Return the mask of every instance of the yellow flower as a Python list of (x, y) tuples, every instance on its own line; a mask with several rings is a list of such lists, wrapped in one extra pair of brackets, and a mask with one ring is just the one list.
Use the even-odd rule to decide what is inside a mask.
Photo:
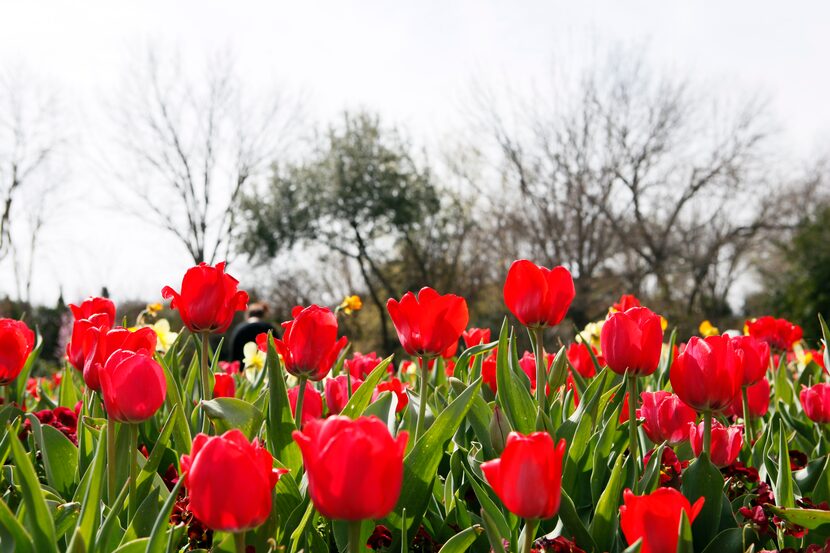
[(161, 303), (155, 302), (157, 303), (152, 303), (147, 305), (146, 307), (146, 311), (150, 314), (154, 315), (163, 310), (163, 304)]
[(157, 344), (156, 349), (159, 351), (164, 352), (168, 351), (177, 338), (179, 333), (172, 332), (169, 322), (165, 319), (160, 319), (151, 325), (157, 336)]
[(601, 328), (605, 322), (605, 319), (594, 322), (588, 323), (576, 338), (576, 342), (582, 342), (583, 338), (599, 352), (601, 348), (600, 339)]
[(350, 315), (354, 312), (360, 310), (363, 306), (361, 298), (357, 295), (352, 295), (344, 298), (339, 307), (346, 315)]
[(706, 337), (719, 335), (720, 331), (717, 327), (713, 326), (709, 320), (705, 320), (700, 323), (698, 330), (701, 336)]
[(668, 320), (661, 316), (660, 318), (661, 320), (661, 327), (663, 331), (665, 331), (668, 325)]

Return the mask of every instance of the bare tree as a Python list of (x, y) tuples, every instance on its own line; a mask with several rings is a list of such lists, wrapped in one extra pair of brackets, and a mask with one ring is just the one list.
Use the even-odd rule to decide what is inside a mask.
[(236, 205), (239, 198), (257, 179), (265, 177), (273, 164), (285, 151), (302, 116), (299, 104), (290, 100), (283, 94), (273, 93), (263, 101), (257, 101), (245, 90), (232, 62), (226, 58), (208, 60), (207, 68), (202, 75), (193, 76), (178, 59), (163, 60), (151, 50), (142, 62), (137, 64), (115, 106), (114, 118), (119, 130), (117, 141), (121, 155), (116, 158), (115, 170), (124, 190), (140, 200), (137, 215), (162, 226), (184, 246), (195, 262), (214, 262), (231, 254), (236, 228)]
[(6, 261), (12, 265), (18, 301), (29, 303), (31, 299), (31, 289), (43, 231), (53, 217), (55, 203), (51, 201), (65, 181), (66, 169), (62, 163), (61, 154), (66, 146), (67, 129), (56, 93), (33, 76), (13, 69), (0, 77), (0, 262)]

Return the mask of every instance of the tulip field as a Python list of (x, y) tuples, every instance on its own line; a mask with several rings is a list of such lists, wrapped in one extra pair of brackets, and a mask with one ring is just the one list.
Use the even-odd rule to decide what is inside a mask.
[(810, 344), (797, 325), (770, 315), (748, 319), (743, 328), (723, 333), (706, 321), (698, 336), (678, 336), (671, 323), (625, 293), (603, 318), (577, 332), (565, 323), (575, 292), (571, 274), (563, 267), (548, 269), (521, 259), (513, 263), (504, 278), (504, 322), (500, 328), (475, 328), (464, 298), (427, 288), (388, 300), (387, 311), (402, 346), (395, 356), (355, 351), (338, 323), (360, 300), (349, 297), (341, 306), (298, 306), (275, 333), (261, 334), (246, 346), (242, 364), (221, 358), (221, 340), (250, 299), (222, 264), (196, 266), (159, 294), (182, 321), (158, 325), (159, 305), (149, 305), (137, 320), (117, 319), (114, 303), (94, 296), (71, 306), (73, 321), (65, 358), (57, 372), (45, 372), (39, 334), (24, 321), (0, 319), (0, 467), (0, 553), (215, 551), (233, 553), (298, 552), (490, 552), (733, 553), (769, 551), (830, 552), (830, 388), (826, 375), (828, 330), (822, 319), (824, 339)]

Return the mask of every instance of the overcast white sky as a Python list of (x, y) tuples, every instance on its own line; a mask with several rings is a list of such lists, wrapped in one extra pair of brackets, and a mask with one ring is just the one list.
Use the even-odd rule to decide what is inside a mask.
[[(149, 224), (115, 215), (106, 187), (117, 186), (90, 169), (88, 148), (100, 131), (101, 109), (123, 78), (132, 53), (148, 46), (180, 52), (185, 61), (201, 64), (205, 54), (232, 48), (245, 82), (253, 88), (274, 81), (307, 97), (306, 107), (313, 119), (323, 122), (346, 107), (365, 107), (378, 111), (385, 119), (406, 126), (417, 140), (433, 141), (451, 134), (459, 120), (457, 114), (474, 81), (524, 91), (544, 80), (552, 65), (581, 62), (616, 45), (642, 45), (656, 62), (731, 96), (760, 92), (767, 96), (782, 128), (781, 143), (797, 157), (825, 151), (830, 132), (830, 32), (830, 2), (722, 1), (452, 1), (391, 2), (370, 0), (295, 2), (214, 1), (34, 1), (0, 1), (0, 67), (20, 66), (60, 90), (64, 103), (72, 110), (77, 148), (73, 153), (68, 185), (73, 193), (63, 212), (44, 231), (44, 245), (35, 270), (34, 300), (55, 302), (61, 285), (68, 302), (96, 292), (106, 283), (115, 299), (159, 299), (164, 284), (176, 284), (189, 264), (187, 253)], [(0, 295), (13, 294), (11, 265), (0, 263)]]

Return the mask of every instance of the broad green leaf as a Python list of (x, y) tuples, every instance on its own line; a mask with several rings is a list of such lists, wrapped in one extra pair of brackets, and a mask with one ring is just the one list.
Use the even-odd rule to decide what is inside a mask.
[(531, 397), (528, 389), (521, 384), (509, 361), (511, 342), (508, 337), (508, 325), (506, 317), (501, 329), (498, 346), (496, 377), (497, 381), (497, 400), (502, 409), (507, 416), (512, 428), (521, 433), (528, 434), (535, 431), (536, 409), (534, 401)]
[(481, 385), (481, 379), (478, 379), (465, 390), (443, 410), (406, 456), (404, 460), (404, 475), (403, 480), (406, 484), (401, 494), (395, 510), (388, 517), (393, 527), (400, 528), (401, 512), (405, 508), (411, 526), (417, 528), (426, 509), (431, 494), (432, 486), (447, 444), (462, 423)]
[(0, 552), (5, 553), (34, 553), (34, 547), (31, 536), (11, 511), (4, 501), (0, 501)]
[(181, 477), (168, 496), (157, 516), (147, 543), (145, 553), (165, 553), (167, 548), (167, 532), (170, 527), (169, 521), (172, 510), (178, 495), (179, 490), (185, 480)]
[[(20, 490), (26, 509), (26, 515), (29, 521), (29, 526), (35, 550), (39, 553), (57, 553), (56, 539), (54, 521), (42, 492), (34, 467), (21, 442), (15, 439), (10, 439), (10, 445), (16, 471), (20, 480)], [(7, 434), (12, 432), (12, 427), (6, 423), (6, 430)]]
[(679, 533), (678, 538), (676, 553), (694, 553), (692, 531), (688, 516), (685, 510), (681, 510), (681, 514), (678, 532)]
[(625, 455), (618, 454), (609, 480), (596, 506), (595, 512), (590, 524), (590, 533), (600, 551), (610, 551), (617, 533), (620, 499), (622, 491), (623, 482), (625, 478), (623, 468)]
[(348, 417), (354, 419), (359, 417), (371, 402), (371, 399), (377, 385), (387, 371), (393, 357), (389, 356), (378, 364), (369, 374), (364, 381), (351, 397), (343, 409), (340, 414)]
[(796, 525), (805, 527), (811, 530), (815, 529), (824, 524), (830, 524), (830, 511), (815, 509), (784, 508), (773, 505), (766, 505), (772, 512), (783, 519)]
[(478, 536), (485, 530), (480, 526), (476, 525), (465, 529), (451, 537), (440, 549), (438, 553), (463, 553), (467, 551), (478, 538)]
[(107, 428), (103, 427), (101, 432), (92, 462), (88, 470), (88, 474), (85, 478), (85, 485), (81, 511), (75, 531), (72, 538), (73, 546), (77, 547), (81, 545), (90, 546), (93, 542), (93, 537), (98, 528), (100, 518), (101, 498), (105, 480), (105, 468), (107, 463), (106, 454)]
[(756, 540), (757, 536), (754, 530), (745, 527), (743, 528), (729, 528), (719, 533), (704, 550), (703, 553), (742, 553), (751, 551), (751, 549), (745, 549), (745, 547), (751, 547), (750, 544)]
[(588, 551), (598, 551), (598, 548), (589, 531), (585, 526), (578, 514), (572, 500), (563, 488), (562, 492), (559, 513), (559, 517), (568, 533), (573, 536), (574, 540), (579, 547)]
[(75, 369), (71, 368), (69, 364), (65, 363), (64, 365), (62, 378), (59, 388), (59, 397), (58, 401), (59, 405), (73, 410), (80, 398), (78, 390), (75, 383), (74, 373)]
[(701, 550), (706, 546), (717, 533), (721, 516), (721, 506), (723, 498), (724, 479), (720, 472), (711, 462), (708, 456), (704, 453), (690, 464), (683, 474), (682, 491), (692, 504), (700, 497), (704, 497), (704, 504), (701, 511), (694, 521), (692, 527), (696, 549)]
[[(15, 381), (9, 386), (14, 389), (15, 398), (20, 399), (24, 398), (26, 394), (26, 385), (30, 374), (35, 364), (39, 358), (43, 344), (43, 340), (38, 330), (36, 338), (36, 344), (33, 350), (28, 357), (22, 369), (18, 374)], [(19, 405), (23, 405), (21, 400)]]
[(262, 412), (251, 404), (240, 399), (228, 397), (221, 397), (215, 399), (201, 402), (201, 407), (216, 427), (217, 433), (221, 434), (233, 429), (240, 429), (248, 440), (252, 440), (258, 432), (262, 424), (264, 417)]
[[(779, 421), (779, 447), (778, 456), (779, 462), (775, 490), (776, 503), (780, 506), (786, 508), (790, 508), (795, 507), (795, 502), (793, 488), (793, 482), (787, 438), (783, 421)], [(778, 370), (782, 370), (780, 366)]]
[(149, 536), (152, 530), (157, 514), (160, 510), (162, 503), (160, 496), (160, 489), (155, 486), (150, 492), (146, 498), (140, 503), (121, 541), (122, 545), (136, 539)]
[(123, 487), (116, 499), (110, 507), (106, 517), (100, 527), (95, 540), (95, 549), (98, 551), (107, 552), (111, 551), (118, 545), (119, 541), (118, 536), (114, 533), (116, 528), (120, 528), (120, 523), (118, 518), (128, 495), (129, 487), (129, 481)]
[[(500, 553), (504, 553), (504, 542), (502, 537), (500, 536), (495, 523), (486, 511), (482, 510), (481, 515), (485, 530), (493, 552)], [(406, 548), (402, 548), (402, 553), (406, 552)], [(406, 541), (404, 535), (404, 546)]]
[(299, 448), (293, 439), (292, 434), (296, 428), (289, 401), (282, 368), (270, 334), (269, 333), (266, 360), (266, 367), (268, 371), (270, 392), (269, 396), (267, 429), (268, 435), (268, 448), (275, 458), (296, 475), (300, 474), (302, 466), (302, 458)]
[(77, 468), (78, 456), (77, 447), (61, 432), (50, 425), (41, 425), (38, 419), (32, 414), (27, 415), (36, 443), (42, 454), (42, 460), (48, 483), (66, 499), (71, 498), (73, 493)]
[(500, 540), (509, 538), (511, 534), (511, 529), (502, 512), (483, 487), (478, 483), (477, 479), (466, 465), (466, 463), (462, 462), (463, 469), (482, 509), (488, 516), (493, 526), (492, 530), (487, 532), (497, 534)]
[(173, 435), (179, 452), (189, 452), (192, 445), (192, 436), (187, 418), (184, 401), (178, 377), (173, 375), (172, 370), (173, 367), (168, 366), (167, 362), (163, 361), (159, 364), (163, 367), (167, 384), (167, 397), (166, 401), (171, 411), (175, 413)]
[(138, 539), (132, 540), (122, 545), (116, 549), (113, 553), (144, 553), (148, 543), (150, 539), (146, 538), (140, 538)]

